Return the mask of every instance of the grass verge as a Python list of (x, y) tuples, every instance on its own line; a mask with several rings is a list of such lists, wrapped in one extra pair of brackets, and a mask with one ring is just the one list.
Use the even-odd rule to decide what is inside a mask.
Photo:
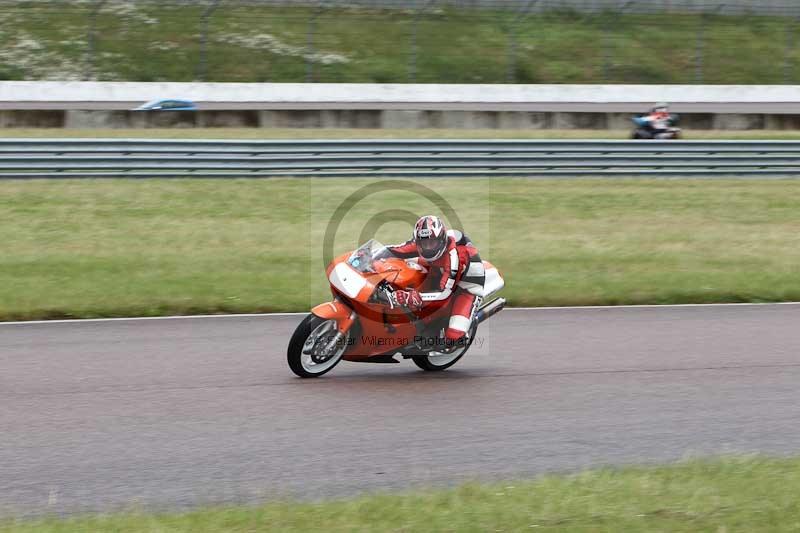
[[(679, 83), (768, 84), (797, 82), (795, 67), (800, 51), (785, 37), (794, 31), (792, 17), (718, 14), (687, 14), (583, 13), (561, 8), (521, 17), (517, 10), (443, 8), (395, 10), (338, 7), (324, 9), (231, 2), (214, 9), (208, 22), (206, 62), (201, 62), (201, 29), (205, 5), (180, 2), (113, 2), (98, 6), (90, 3), (41, 0), (36, 2), (11, 2), (4, 8), (0, 28), (0, 77), (4, 79), (85, 79), (141, 81), (194, 81), (203, 75), (208, 81), (277, 82), (387, 82), (516, 83)], [(93, 62), (87, 53), (88, 32), (94, 18)], [(702, 46), (702, 78), (696, 73), (698, 46)]]
[(723, 531), (796, 531), (800, 526), (800, 459), (729, 458), (718, 461), (690, 461), (671, 466), (596, 470), (568, 476), (546, 476), (533, 481), (464, 485), (451, 490), (423, 491), (366, 496), (350, 500), (315, 503), (279, 502), (256, 507), (235, 507), (200, 510), (184, 514), (156, 514), (134, 513), (89, 517), (0, 522), (0, 533), (66, 533), (92, 531), (179, 533), (289, 531), (448, 531), (471, 532), (502, 531), (668, 531), (672, 532)]
[[(1, 320), (268, 311), (302, 311), (329, 297), (322, 267), (321, 237), (331, 211), (356, 189), (374, 181), (363, 179), (186, 180), (61, 180), (0, 182), (0, 315)], [(797, 274), (800, 263), (800, 181), (738, 179), (722, 180), (590, 179), (570, 180), (496, 179), (430, 179), (420, 181), (451, 203), (483, 254), (500, 268), (507, 281), (505, 293), (512, 305), (569, 305), (667, 303), (746, 302), (800, 300)], [(399, 207), (418, 213), (435, 210), (428, 200), (405, 191), (374, 196), (344, 217), (334, 248), (337, 252), (353, 248), (367, 219), (388, 207)], [(407, 239), (409, 225), (390, 220), (378, 228), (377, 237), (386, 243)]]

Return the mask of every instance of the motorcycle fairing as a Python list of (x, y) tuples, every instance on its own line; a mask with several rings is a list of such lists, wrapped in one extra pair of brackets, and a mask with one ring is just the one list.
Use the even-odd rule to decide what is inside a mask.
[[(349, 334), (348, 345), (342, 359), (350, 361), (365, 361), (373, 357), (393, 354), (413, 345), (416, 337), (420, 334), (421, 324), (411, 312), (400, 308), (388, 309), (385, 303), (376, 302), (373, 298), (376, 289), (385, 282), (399, 289), (418, 288), (425, 282), (427, 269), (415, 262), (391, 256), (373, 258), (368, 265), (363, 261), (371, 256), (358, 256), (358, 251), (337, 256), (326, 269), (334, 300), (314, 307), (312, 313), (322, 318), (336, 320), (338, 329), (343, 334)], [(484, 285), (472, 292), (478, 296), (485, 297), (498, 292), (505, 283), (497, 270), (489, 261), (483, 261), (487, 280)], [(425, 321), (431, 323), (440, 318), (449, 316), (450, 308), (449, 303), (434, 311)]]
[(311, 311), (315, 315), (324, 319), (331, 319), (336, 320), (339, 331), (344, 334), (348, 333), (356, 318), (356, 312), (338, 299), (315, 306)]

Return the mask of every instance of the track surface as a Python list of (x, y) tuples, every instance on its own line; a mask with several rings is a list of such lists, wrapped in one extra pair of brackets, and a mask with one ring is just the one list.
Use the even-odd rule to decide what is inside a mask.
[(736, 452), (794, 453), (800, 449), (800, 305), (507, 310), (488, 322), (479, 334), (484, 344), (446, 373), (421, 373), (409, 362), (396, 365), (343, 364), (319, 380), (295, 379), (285, 364), (285, 344), (300, 316), (290, 316), (0, 325), (0, 515), (116, 509), (132, 505), (169, 509), (208, 503), (249, 502), (290, 495), (306, 498), (344, 496), (368, 490), (451, 484), (460, 480), (516, 477), (602, 465), (676, 460), (684, 456)]

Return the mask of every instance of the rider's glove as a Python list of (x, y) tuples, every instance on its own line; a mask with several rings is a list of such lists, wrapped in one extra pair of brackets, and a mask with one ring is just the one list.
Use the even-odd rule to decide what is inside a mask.
[(413, 290), (398, 290), (393, 293), (394, 299), (397, 304), (403, 306), (413, 309), (420, 309), (424, 303), (418, 291), (411, 289)]

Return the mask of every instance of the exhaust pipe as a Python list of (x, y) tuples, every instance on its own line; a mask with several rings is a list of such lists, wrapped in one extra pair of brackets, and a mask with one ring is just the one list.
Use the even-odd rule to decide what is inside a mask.
[(484, 305), (477, 311), (476, 316), (477, 323), (481, 323), (487, 319), (494, 315), (500, 311), (504, 308), (506, 303), (506, 299), (502, 298), (497, 298), (489, 303)]

